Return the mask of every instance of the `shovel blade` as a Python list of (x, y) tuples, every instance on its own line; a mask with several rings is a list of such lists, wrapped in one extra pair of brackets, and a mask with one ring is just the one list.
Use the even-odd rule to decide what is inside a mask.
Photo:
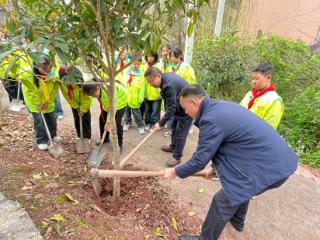
[(76, 142), (76, 152), (79, 154), (87, 153), (92, 151), (89, 141), (90, 140), (85, 138), (83, 139), (77, 139)]
[(48, 151), (49, 149), (50, 154), (55, 158), (57, 158), (62, 154), (63, 150), (59, 145), (50, 145)]
[(105, 159), (107, 152), (105, 148), (103, 146), (100, 150), (100, 148), (95, 148), (97, 149), (93, 150), (90, 156), (87, 161), (87, 164), (91, 167), (93, 167), (98, 168), (101, 164), (104, 159)]
[(12, 100), (9, 106), (9, 110), (12, 111), (16, 112), (20, 112), (22, 108), (22, 105), (21, 100), (13, 99)]

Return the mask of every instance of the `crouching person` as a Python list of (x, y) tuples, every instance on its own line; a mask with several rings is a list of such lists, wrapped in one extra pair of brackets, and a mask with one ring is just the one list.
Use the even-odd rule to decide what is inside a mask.
[(186, 113), (195, 120), (195, 124), (199, 129), (199, 137), (197, 149), (191, 158), (186, 162), (174, 168), (165, 169), (164, 179), (173, 179), (177, 176), (181, 178), (186, 178), (205, 168), (210, 161), (212, 167), (206, 170), (206, 178), (212, 177), (215, 171), (219, 177), (222, 187), (214, 196), (206, 218), (203, 224), (200, 236), (181, 236), (179, 240), (217, 240), (228, 222), (239, 232), (243, 230), (250, 200), (254, 196), (261, 194), (269, 190), (280, 187), (297, 169), (297, 156), (280, 135), (263, 120), (248, 110), (237, 104), (225, 101), (210, 99), (199, 85), (192, 85), (184, 88), (179, 95), (179, 100)]
[(78, 138), (80, 138), (80, 114), (82, 118), (83, 138), (91, 139), (91, 117), (90, 108), (93, 102), (92, 98), (84, 93), (82, 88), (80, 84), (84, 83), (83, 77), (81, 71), (77, 68), (70, 68), (66, 66), (62, 66), (59, 70), (59, 78), (64, 81), (60, 85), (60, 89), (65, 99), (71, 107), (73, 115), (74, 121), (75, 126)]
[[(83, 87), (84, 94), (95, 98), (99, 101), (100, 105), (100, 110), (101, 110), (99, 119), (100, 137), (102, 138), (104, 132), (105, 124), (106, 124), (109, 110), (109, 95), (107, 90), (108, 86), (103, 86), (98, 84), (94, 78), (93, 81), (87, 82)], [(118, 142), (120, 149), (122, 152), (123, 140), (123, 127), (121, 122), (127, 103), (127, 92), (125, 87), (121, 84), (116, 83), (115, 99), (116, 103), (116, 112), (115, 119), (117, 131), (118, 138)], [(109, 132), (107, 132), (104, 142), (105, 143), (109, 142)]]

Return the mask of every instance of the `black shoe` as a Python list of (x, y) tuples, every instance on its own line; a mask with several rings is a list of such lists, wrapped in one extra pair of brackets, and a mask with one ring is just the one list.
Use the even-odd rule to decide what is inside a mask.
[(197, 236), (183, 235), (185, 236), (181, 236), (180, 235), (179, 240), (197, 240), (201, 239)]
[(229, 221), (235, 230), (239, 232), (242, 232), (244, 228), (244, 223), (240, 224), (242, 223), (236, 223), (234, 220), (230, 219)]

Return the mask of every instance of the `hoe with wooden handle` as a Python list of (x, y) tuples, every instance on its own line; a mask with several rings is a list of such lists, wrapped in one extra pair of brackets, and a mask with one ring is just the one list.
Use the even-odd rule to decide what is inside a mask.
[[(124, 177), (160, 177), (164, 175), (164, 171), (163, 170), (157, 171), (137, 171), (117, 170), (101, 170), (94, 168), (92, 168), (90, 172), (94, 189), (96, 193), (99, 196), (101, 194), (102, 188), (100, 184), (97, 180), (99, 178), (105, 178)], [(196, 173), (192, 176), (197, 177), (205, 177), (205, 174), (206, 175), (204, 171), (201, 171)]]

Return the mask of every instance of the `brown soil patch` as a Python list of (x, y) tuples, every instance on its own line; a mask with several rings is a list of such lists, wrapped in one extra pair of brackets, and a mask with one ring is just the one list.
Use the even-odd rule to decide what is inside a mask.
[(85, 163), (88, 155), (76, 155), (74, 144), (74, 130), (64, 127), (58, 129), (64, 140), (60, 144), (64, 150), (62, 156), (57, 159), (52, 158), (49, 153), (37, 150), (34, 143), (34, 135), (32, 131), (32, 119), (5, 113), (0, 133), (0, 177), (1, 181), (0, 190), (9, 198), (19, 201), (30, 215), (45, 239), (162, 239), (176, 239), (182, 233), (196, 234), (201, 226), (198, 218), (188, 216), (188, 207), (178, 203), (171, 199), (168, 189), (164, 189), (155, 178), (133, 178), (121, 180), (121, 199), (112, 199), (112, 183), (109, 179), (102, 182), (105, 190), (100, 198), (95, 196), (89, 177), (89, 170)]

